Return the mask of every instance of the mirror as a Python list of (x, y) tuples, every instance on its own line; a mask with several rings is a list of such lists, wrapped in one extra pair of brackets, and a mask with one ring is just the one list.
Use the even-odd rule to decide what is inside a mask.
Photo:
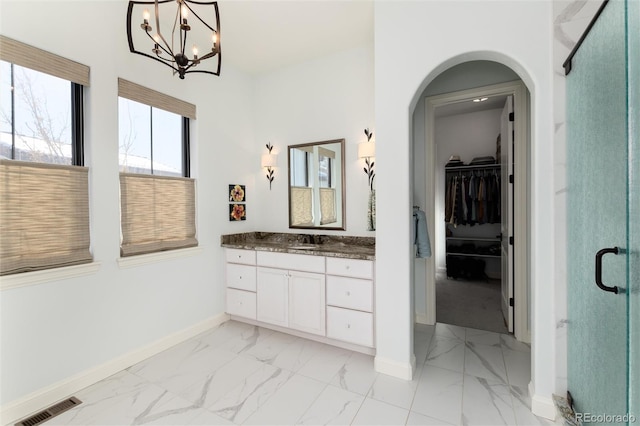
[(332, 140), (288, 146), (289, 209), (289, 228), (340, 230), (346, 230), (345, 199), (345, 180), (344, 165), (345, 139)]

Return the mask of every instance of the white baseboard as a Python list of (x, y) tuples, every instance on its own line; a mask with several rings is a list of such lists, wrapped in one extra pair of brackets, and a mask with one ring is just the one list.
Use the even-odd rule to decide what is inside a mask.
[(544, 397), (540, 395), (536, 395), (531, 381), (528, 386), (529, 394), (531, 397), (531, 409), (532, 413), (536, 415), (553, 421), (556, 419), (557, 411), (554, 403), (552, 397)]
[(146, 346), (133, 351), (95, 367), (84, 371), (59, 382), (36, 391), (0, 407), (0, 425), (12, 424), (21, 419), (60, 401), (89, 386), (167, 349), (221, 324), (229, 319), (228, 315), (224, 313), (162, 338)]
[(374, 367), (376, 371), (385, 374), (405, 380), (412, 380), (416, 367), (416, 359), (413, 354), (410, 363), (402, 363), (378, 356), (375, 357), (374, 362)]

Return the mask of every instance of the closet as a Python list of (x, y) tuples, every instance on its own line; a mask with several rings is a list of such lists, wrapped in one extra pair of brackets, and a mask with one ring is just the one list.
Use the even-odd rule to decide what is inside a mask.
[(501, 256), (500, 241), (500, 235), (495, 233), (496, 229), (492, 227), (472, 236), (465, 236), (466, 232), (458, 232), (458, 226), (480, 227), (487, 224), (495, 225), (501, 223), (501, 191), (500, 164), (483, 164), (477, 165), (445, 167), (445, 221), (447, 225), (446, 240), (446, 275), (451, 278), (460, 278), (484, 280), (489, 278), (485, 270), (487, 260), (500, 260)]
[[(513, 137), (502, 138), (508, 95), (486, 97), (484, 102), (475, 102), (471, 99), (436, 108), (434, 115), (434, 138), (436, 149), (436, 191), (435, 195), (436, 221), (436, 320), (440, 322), (504, 333), (510, 332), (506, 321), (512, 314), (509, 301), (513, 295), (508, 292), (511, 273), (505, 266), (510, 257), (505, 256), (503, 233), (508, 216), (504, 214), (505, 201), (512, 202), (503, 192), (509, 184), (508, 174), (512, 173), (505, 155), (507, 140), (511, 141)], [(506, 242), (511, 234), (506, 230)]]

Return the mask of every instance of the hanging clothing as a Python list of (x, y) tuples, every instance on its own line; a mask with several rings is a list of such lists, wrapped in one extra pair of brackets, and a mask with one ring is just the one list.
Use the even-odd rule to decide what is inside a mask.
[(500, 199), (501, 195), (499, 170), (494, 167), (482, 168), (477, 169), (457, 170), (446, 170), (445, 189), (445, 222), (454, 226), (463, 225), (473, 226), (477, 224), (492, 223), (501, 223)]

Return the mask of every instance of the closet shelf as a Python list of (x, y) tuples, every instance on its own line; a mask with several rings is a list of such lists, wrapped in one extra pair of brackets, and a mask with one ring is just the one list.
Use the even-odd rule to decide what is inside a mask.
[(502, 255), (493, 255), (483, 254), (467, 253), (463, 253), (447, 252), (446, 255), (449, 256), (456, 256), (482, 258), (493, 258), (500, 259)]
[(468, 241), (489, 242), (499, 242), (502, 241), (498, 238), (492, 238), (472, 237), (446, 237), (447, 240), (464, 241)]
[(447, 172), (451, 171), (470, 170), (494, 169), (498, 169), (498, 171), (501, 167), (501, 163), (495, 163), (497, 164), (490, 164), (474, 165), (458, 166), (446, 167), (445, 165), (445, 171)]

